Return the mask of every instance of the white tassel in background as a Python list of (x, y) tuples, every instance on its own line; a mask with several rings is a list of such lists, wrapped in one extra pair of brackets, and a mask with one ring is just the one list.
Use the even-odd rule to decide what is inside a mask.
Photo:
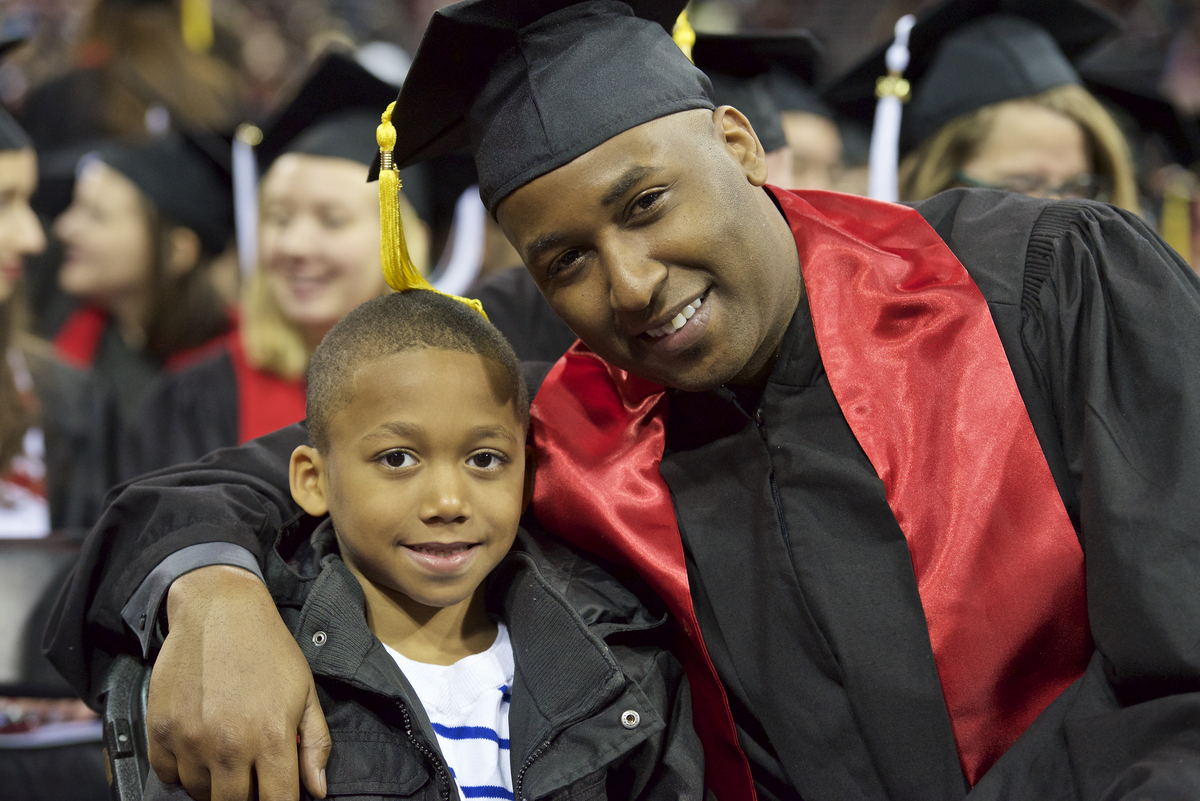
[(870, 147), (868, 193), (871, 198), (893, 202), (898, 200), (897, 174), (902, 107), (911, 94), (909, 83), (902, 76), (909, 63), (908, 39), (916, 17), (906, 15), (896, 22), (894, 43), (887, 49), (885, 57), (888, 75), (880, 78), (876, 84), (877, 105)]

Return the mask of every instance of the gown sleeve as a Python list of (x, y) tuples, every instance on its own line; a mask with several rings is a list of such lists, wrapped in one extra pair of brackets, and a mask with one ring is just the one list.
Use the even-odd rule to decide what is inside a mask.
[(1070, 488), (1063, 495), (1078, 523), (1085, 554), (1089, 620), (1097, 651), (1091, 669), (1101, 671), (1112, 694), (1108, 709), (1067, 721), (1068, 746), (1083, 798), (1200, 797), (1200, 281), (1188, 265), (1137, 217), (1100, 204), (1064, 203), (1048, 206), (1032, 229), (1021, 305), (1023, 343), (1057, 420)]
[(122, 610), (147, 577), (172, 554), (197, 544), (228, 543), (251, 553), (261, 567), (280, 527), (301, 511), (289, 495), (288, 468), (291, 451), (308, 440), (304, 424), (295, 424), (243, 445), (215, 452), (194, 463), (167, 468), (120, 486), (84, 543), (78, 563), (51, 616), (44, 642), (47, 656), (87, 702), (94, 703), (112, 661), (120, 652), (141, 655), (142, 641), (122, 619)]

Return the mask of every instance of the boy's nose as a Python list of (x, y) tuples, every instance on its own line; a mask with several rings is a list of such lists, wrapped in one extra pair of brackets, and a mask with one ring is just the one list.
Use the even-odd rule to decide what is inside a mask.
[(453, 470), (431, 471), (421, 510), (421, 519), (428, 524), (449, 524), (466, 522), (470, 516), (470, 506), (460, 479)]

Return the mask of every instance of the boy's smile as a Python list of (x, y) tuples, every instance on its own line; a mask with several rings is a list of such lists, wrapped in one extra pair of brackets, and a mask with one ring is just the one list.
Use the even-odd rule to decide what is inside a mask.
[(344, 560), (363, 586), (371, 628), (389, 645), (387, 617), (401, 629), (417, 627), (444, 610), (454, 617), (466, 615), (486, 576), (511, 548), (525, 500), (525, 433), (503, 368), (476, 354), (419, 347), (369, 361), (355, 373), (349, 401), (329, 414), (329, 446), (324, 453), (303, 446), (292, 456), (293, 492), (309, 514), (331, 514)]

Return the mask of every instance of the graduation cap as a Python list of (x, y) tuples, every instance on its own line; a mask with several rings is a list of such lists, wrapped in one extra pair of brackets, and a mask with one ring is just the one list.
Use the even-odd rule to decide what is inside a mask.
[(1161, 92), (1160, 86), (1166, 63), (1166, 51), (1149, 42), (1138, 42), (1117, 38), (1088, 52), (1076, 65), (1086, 87), (1111, 109), (1116, 108), (1117, 116), (1131, 123), (1142, 136), (1158, 139), (1175, 162), (1189, 166), (1200, 159), (1200, 126), (1195, 118), (1180, 112)]
[(98, 159), (130, 180), (173, 222), (196, 232), (208, 253), (220, 253), (226, 246), (233, 228), (233, 208), (228, 139), (209, 132), (197, 131), (185, 133), (170, 133), (158, 138), (135, 144), (111, 143), (94, 152)]
[(709, 79), (687, 59), (668, 33), (687, 0), (585, 0), (469, 0), (436, 11), (426, 31), (396, 103), (395, 164), (401, 167), (469, 147), (475, 158), (482, 198), (492, 213), (501, 199), (524, 184), (567, 163), (623, 131), (656, 118), (691, 109), (713, 109)]
[(320, 59), (306, 77), (291, 99), (264, 128), (262, 140), (256, 149), (260, 166), (264, 170), (279, 156), (290, 152), (347, 159), (370, 166), (376, 155), (375, 129), (384, 108), (395, 98), (397, 87), (378, 78), (350, 57), (331, 51)]
[[(909, 64), (903, 75), (912, 87), (912, 98), (904, 111), (901, 132), (901, 151), (908, 151), (956, 117), (994, 103), (1032, 96), (1057, 86), (1082, 83), (1071, 61), (1119, 26), (1111, 16), (1078, 0), (948, 0), (919, 17), (909, 33)], [(886, 75), (885, 44), (822, 92), (826, 101), (844, 115), (869, 124), (875, 113), (877, 79)]]
[[(4, 109), (0, 107), (0, 151), (9, 150), (17, 150), (32, 147), (32, 141), (28, 135), (15, 119)], [(4, 58), (9, 52), (24, 42), (24, 38), (14, 38), (0, 41), (0, 59)]]
[(812, 79), (812, 70), (817, 48), (815, 41), (806, 31), (724, 34), (697, 33), (692, 52), (693, 62), (710, 78), (716, 103), (735, 107), (749, 119), (767, 152), (787, 146), (780, 119), (784, 110), (809, 110), (804, 105), (821, 104), (815, 93), (803, 83)]

